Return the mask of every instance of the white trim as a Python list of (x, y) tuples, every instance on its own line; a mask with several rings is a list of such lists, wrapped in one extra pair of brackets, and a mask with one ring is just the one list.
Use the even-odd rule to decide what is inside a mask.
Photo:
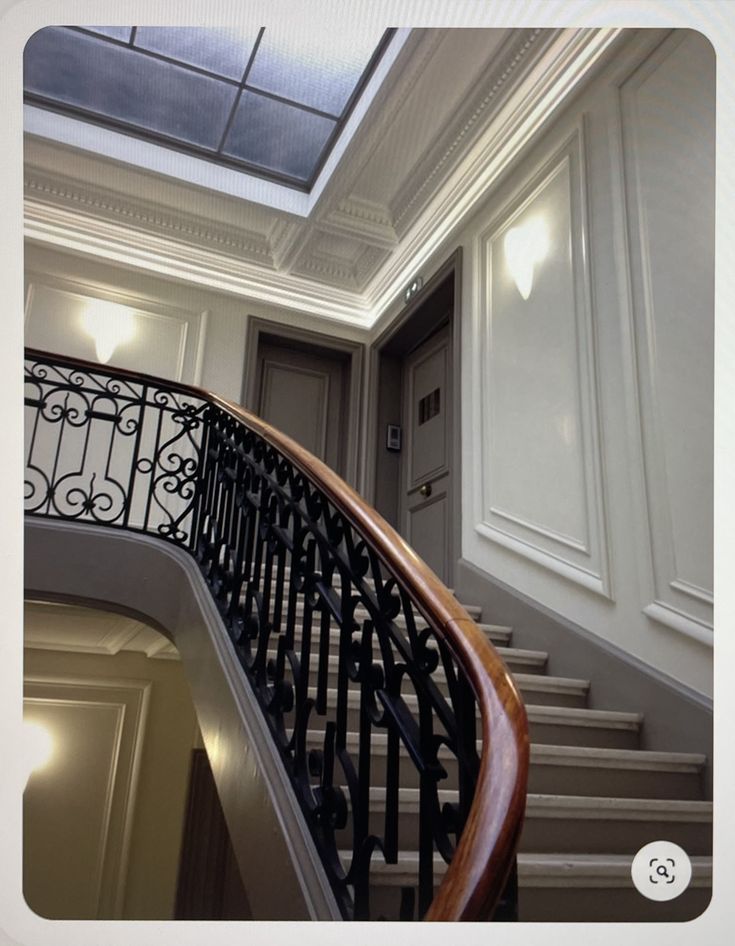
[(710, 647), (714, 646), (714, 637), (712, 625), (697, 619), (668, 603), (657, 600), (642, 609), (644, 614), (662, 624)]
[(178, 242), (174, 243), (167, 238), (133, 229), (118, 222), (107, 221), (80, 214), (72, 209), (27, 199), (25, 207), (25, 237), (30, 240), (63, 247), (74, 252), (109, 260), (116, 263), (234, 295), (311, 314), (327, 321), (335, 321), (367, 328), (370, 323), (370, 311), (357, 294), (270, 270), (216, 251)]
[(481, 538), (490, 540), (499, 545), (524, 557), (529, 560), (606, 598), (610, 598), (610, 594), (600, 576), (572, 562), (516, 536), (511, 535), (496, 527), (490, 526), (484, 522), (475, 525), (475, 531)]
[[(561, 30), (515, 89), (511, 89), (500, 108), (459, 167), (430, 199), (406, 236), (362, 293), (270, 269), (209, 247), (189, 245), (134, 228), (123, 216), (106, 222), (94, 216), (94, 207), (86, 217), (67, 199), (67, 206), (52, 205), (43, 197), (27, 197), (25, 235), (29, 239), (61, 246), (75, 252), (96, 256), (187, 282), (304, 312), (323, 320), (350, 324), (369, 329), (400, 295), (403, 287), (423, 267), (473, 211), (478, 201), (554, 112), (558, 111), (610, 49), (623, 31), (614, 27), (584, 30)], [(39, 135), (36, 117), (26, 130)], [(168, 170), (172, 151), (161, 148), (166, 153)], [(287, 211), (303, 218), (310, 212)], [(400, 32), (403, 46), (410, 31)]]
[[(595, 329), (595, 312), (591, 289), (589, 242), (589, 210), (586, 185), (586, 144), (584, 122), (580, 118), (564, 137), (547, 148), (492, 214), (474, 239), (474, 281), (476, 286), (475, 323), (472, 329), (476, 363), (473, 374), (480, 391), (475, 421), (480, 427), (480, 443), (473, 472), (474, 528), (477, 533), (607, 598), (612, 601), (610, 536), (607, 521), (601, 423), (598, 356)], [(583, 536), (570, 536), (501, 508), (492, 500), (490, 472), (493, 464), (490, 440), (492, 423), (488, 417), (490, 398), (487, 391), (492, 342), (491, 289), (491, 244), (536, 198), (542, 191), (562, 173), (567, 174), (572, 256), (572, 288), (574, 295), (574, 316), (576, 383), (579, 423), (581, 478), (584, 509)], [(490, 521), (490, 515), (495, 515), (528, 531), (575, 552), (585, 560), (563, 557), (557, 549), (540, 547), (527, 536), (511, 533)]]

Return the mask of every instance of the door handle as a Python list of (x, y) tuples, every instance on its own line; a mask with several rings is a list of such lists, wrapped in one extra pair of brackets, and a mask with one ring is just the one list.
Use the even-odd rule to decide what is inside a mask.
[(432, 492), (432, 487), (430, 483), (425, 483), (420, 487), (419, 492), (422, 497), (427, 498), (431, 496)]

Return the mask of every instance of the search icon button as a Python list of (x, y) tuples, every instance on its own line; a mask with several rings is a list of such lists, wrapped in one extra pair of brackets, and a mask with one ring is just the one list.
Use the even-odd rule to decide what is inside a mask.
[(641, 894), (651, 900), (664, 901), (673, 899), (685, 891), (691, 882), (692, 868), (691, 862), (685, 851), (673, 842), (657, 841), (646, 845), (636, 854), (631, 867), (632, 882)]

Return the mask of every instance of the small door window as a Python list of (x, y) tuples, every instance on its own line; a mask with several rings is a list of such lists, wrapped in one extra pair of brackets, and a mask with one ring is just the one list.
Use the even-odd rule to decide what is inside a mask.
[(440, 393), (440, 388), (436, 388), (431, 392), (420, 399), (418, 403), (418, 425), (420, 426), (435, 416), (440, 413), (440, 404), (441, 400)]

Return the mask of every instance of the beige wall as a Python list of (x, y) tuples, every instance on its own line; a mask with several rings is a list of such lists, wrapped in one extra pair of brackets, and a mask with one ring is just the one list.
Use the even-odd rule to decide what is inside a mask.
[(55, 754), (47, 768), (31, 776), (24, 800), (24, 892), (31, 907), (41, 914), (59, 918), (172, 919), (191, 752), (196, 740), (197, 727), (189, 691), (179, 660), (149, 658), (139, 653), (120, 652), (113, 656), (29, 649), (25, 650), (25, 716), (46, 725), (56, 736)]

